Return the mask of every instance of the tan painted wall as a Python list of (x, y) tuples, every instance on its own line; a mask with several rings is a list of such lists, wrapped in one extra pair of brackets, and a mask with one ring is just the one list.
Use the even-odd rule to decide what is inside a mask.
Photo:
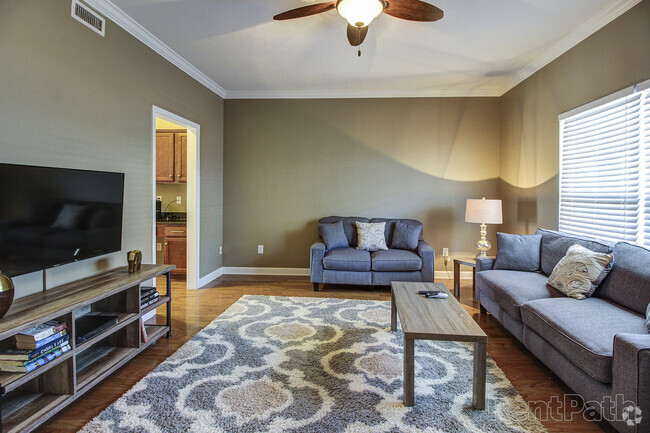
[(504, 201), (504, 229), (515, 232), (525, 232), (534, 231), (536, 227), (557, 228), (558, 220), (559, 114), (646, 79), (650, 78), (650, 1), (646, 0), (635, 7), (554, 61), (501, 97), (501, 129), (500, 176), (503, 180), (500, 193)]
[[(225, 100), (224, 190), (224, 266), (309, 267), (309, 247), (318, 237), (317, 220), (328, 215), (416, 218), (424, 223), (424, 239), (432, 243), (438, 254), (447, 246), (452, 255), (470, 251), (478, 238), (479, 226), (464, 223), (465, 198), (496, 197), (498, 191), (499, 137), (499, 101), (495, 98), (439, 98), (435, 99), (255, 100)], [(257, 255), (257, 244), (265, 245), (265, 255)], [(442, 260), (437, 260), (437, 268), (442, 270)]]
[[(123, 244), (123, 251), (141, 249), (147, 262), (153, 261), (151, 228), (153, 219), (152, 162), (152, 105), (157, 105), (201, 125), (201, 245), (200, 274), (205, 275), (221, 265), (218, 247), (221, 243), (223, 104), (221, 99), (111, 22), (107, 22), (105, 39), (70, 18), (70, 0), (0, 1), (0, 161), (5, 162), (126, 172)], [(48, 271), (48, 287), (96, 273), (101, 269), (125, 264), (125, 254), (121, 252), (106, 257), (67, 265)], [(41, 288), (40, 273), (15, 278), (19, 296)]]

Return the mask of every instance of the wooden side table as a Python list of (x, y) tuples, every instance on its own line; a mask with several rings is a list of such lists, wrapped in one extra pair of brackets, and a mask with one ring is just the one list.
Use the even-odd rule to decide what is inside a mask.
[(462, 257), (460, 258), (454, 258), (453, 262), (454, 264), (454, 296), (459, 298), (460, 294), (460, 266), (462, 265), (471, 266), (473, 269), (473, 281), (472, 286), (474, 291), (475, 289), (476, 263), (475, 257)]

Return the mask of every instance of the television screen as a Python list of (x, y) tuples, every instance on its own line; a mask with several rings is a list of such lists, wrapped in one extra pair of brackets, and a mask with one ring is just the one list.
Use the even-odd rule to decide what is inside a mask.
[(11, 277), (50, 268), (63, 264), (98, 256), (121, 250), (124, 173), (119, 173), (8, 164), (0, 163), (0, 271)]

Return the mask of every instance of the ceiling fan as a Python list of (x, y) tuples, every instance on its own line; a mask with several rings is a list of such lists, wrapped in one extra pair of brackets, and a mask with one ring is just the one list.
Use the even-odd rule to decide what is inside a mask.
[(367, 34), (369, 23), (383, 12), (391, 16), (405, 20), (430, 22), (440, 20), (444, 14), (442, 10), (428, 3), (418, 0), (337, 0), (329, 2), (310, 5), (290, 10), (274, 16), (274, 20), (285, 20), (306, 17), (336, 9), (340, 15), (348, 21), (347, 34), (348, 40), (352, 46), (360, 46)]

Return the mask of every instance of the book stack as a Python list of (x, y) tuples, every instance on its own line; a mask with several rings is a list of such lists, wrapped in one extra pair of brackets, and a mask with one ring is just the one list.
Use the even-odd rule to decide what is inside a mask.
[(143, 309), (157, 302), (158, 302), (160, 295), (155, 287), (141, 287), (140, 292), (140, 299), (141, 309)]
[(60, 322), (55, 320), (51, 320), (35, 327), (30, 328), (15, 336), (16, 343), (16, 347), (0, 352), (0, 371), (26, 373), (35, 369), (60, 356), (71, 349), (69, 342), (70, 337), (67, 333), (65, 322)]

